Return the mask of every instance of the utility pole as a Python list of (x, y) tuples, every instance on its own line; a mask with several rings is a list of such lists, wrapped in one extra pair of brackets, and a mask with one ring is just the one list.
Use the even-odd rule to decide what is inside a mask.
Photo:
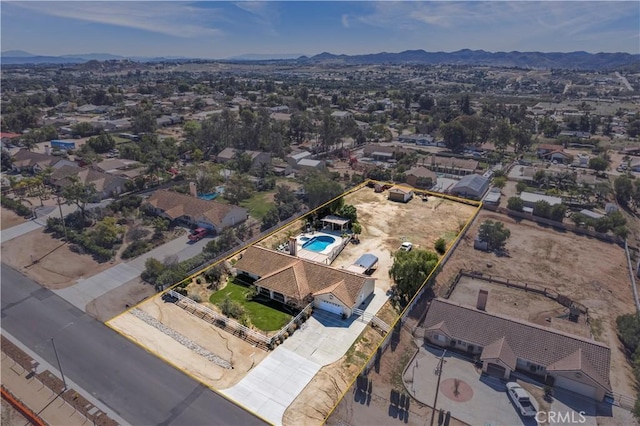
[(51, 342), (54, 350), (54, 354), (55, 354), (58, 365), (59, 371), (60, 371), (63, 382), (64, 389), (63, 392), (67, 390), (67, 386), (66, 382), (61, 365), (57, 351), (55, 345), (54, 340), (55, 339), (51, 338)]
[(432, 413), (431, 417), (430, 426), (433, 426), (434, 422), (437, 401), (439, 389), (442, 370), (444, 362), (444, 357), (446, 353), (446, 349), (444, 351), (440, 358), (438, 366), (436, 369), (435, 373), (438, 376), (435, 396), (433, 405), (432, 409)]

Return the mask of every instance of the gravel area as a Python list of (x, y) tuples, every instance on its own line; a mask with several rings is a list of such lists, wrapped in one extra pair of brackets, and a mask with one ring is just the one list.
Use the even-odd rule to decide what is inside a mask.
[(233, 368), (231, 364), (223, 359), (203, 348), (199, 345), (162, 323), (145, 312), (137, 308), (134, 308), (129, 312), (149, 325), (159, 330), (181, 344), (199, 355), (223, 368), (229, 369)]

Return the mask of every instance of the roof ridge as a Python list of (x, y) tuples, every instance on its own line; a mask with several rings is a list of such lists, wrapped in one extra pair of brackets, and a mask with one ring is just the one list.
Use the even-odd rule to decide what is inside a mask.
[(473, 308), (472, 306), (466, 305), (441, 298), (437, 298), (432, 301), (432, 303), (439, 302), (455, 306), (484, 315), (495, 317), (505, 320), (510, 321), (529, 327), (561, 335), (569, 338), (598, 346), (603, 348), (610, 349), (609, 347), (604, 344), (597, 341), (568, 333), (558, 330), (532, 323), (505, 315), (496, 313), (491, 313)]

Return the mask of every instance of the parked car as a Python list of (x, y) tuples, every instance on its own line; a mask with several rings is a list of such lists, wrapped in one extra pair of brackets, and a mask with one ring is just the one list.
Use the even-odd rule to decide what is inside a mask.
[(200, 240), (206, 236), (208, 232), (207, 229), (203, 228), (196, 228), (188, 237), (189, 240), (195, 242)]
[(514, 382), (510, 382), (506, 384), (507, 392), (514, 405), (519, 412), (523, 417), (532, 417), (536, 415), (536, 410), (535, 406), (531, 403), (531, 397), (527, 391), (523, 389), (520, 385)]
[(405, 251), (411, 251), (413, 246), (411, 242), (408, 242), (406, 241), (402, 243), (400, 247), (400, 250)]

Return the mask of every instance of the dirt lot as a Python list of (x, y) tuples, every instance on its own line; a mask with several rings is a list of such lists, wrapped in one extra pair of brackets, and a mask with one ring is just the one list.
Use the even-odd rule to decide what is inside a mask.
[(138, 277), (128, 282), (91, 301), (86, 308), (87, 313), (100, 321), (105, 322), (119, 314), (125, 311), (128, 307), (133, 306), (143, 301), (143, 300), (156, 294), (152, 285), (145, 283)]
[[(621, 345), (615, 333), (615, 317), (621, 314), (635, 312), (624, 250), (618, 246), (587, 237), (542, 227), (533, 222), (525, 221), (518, 223), (508, 216), (482, 211), (436, 280), (436, 293), (442, 293), (460, 269), (473, 270), (484, 273), (552, 289), (581, 303), (588, 308), (592, 332), (596, 339), (610, 346), (612, 354), (610, 379), (614, 392), (633, 396), (632, 372), (621, 349)], [(511, 230), (511, 236), (505, 245), (510, 257), (498, 257), (494, 254), (473, 250), (473, 240), (477, 234), (479, 225), (486, 219), (502, 221)]]
[(159, 297), (155, 297), (137, 307), (167, 326), (232, 364), (234, 369), (225, 369), (209, 361), (128, 312), (113, 319), (106, 324), (169, 363), (186, 372), (210, 387), (219, 390), (228, 388), (238, 383), (252, 367), (266, 357), (266, 352), (190, 314), (174, 304), (166, 303)]
[(18, 215), (12, 211), (3, 207), (0, 210), (1, 215), (0, 218), (0, 230), (4, 230), (28, 221), (24, 218)]
[(75, 284), (78, 279), (94, 275), (113, 266), (120, 262), (111, 262), (99, 263), (95, 261), (88, 255), (80, 255), (70, 251), (69, 246), (45, 233), (42, 229), (38, 229), (6, 242), (1, 245), (2, 255), (2, 262), (20, 271), (43, 286), (52, 289), (60, 289)]
[[(433, 197), (426, 202), (416, 198), (405, 204), (387, 200), (387, 192), (376, 193), (370, 188), (364, 187), (345, 197), (345, 203), (354, 205), (358, 213), (358, 220), (362, 227), (359, 245), (349, 244), (333, 262), (332, 266), (338, 268), (350, 266), (364, 253), (371, 253), (379, 258), (377, 269), (372, 275), (376, 280), (376, 287), (387, 290), (392, 286), (387, 272), (393, 263), (392, 255), (403, 241), (411, 241), (415, 247), (433, 250), (434, 242), (440, 237), (450, 242), (455, 238), (458, 231), (472, 215), (477, 207)], [(272, 248), (286, 241), (288, 237), (298, 235), (304, 224), (305, 220), (297, 220), (289, 226), (259, 243), (264, 247)]]
[(25, 424), (29, 424), (29, 421), (17, 410), (6, 401), (3, 398), (1, 408), (2, 406), (1, 424), (4, 426), (24, 426)]
[(580, 316), (577, 322), (569, 321), (566, 317), (570, 310), (557, 302), (544, 296), (532, 293), (512, 287), (508, 288), (502, 285), (468, 277), (461, 277), (449, 300), (471, 306), (475, 306), (479, 290), (484, 289), (490, 292), (486, 308), (488, 312), (497, 313), (524, 320), (543, 326), (553, 328), (565, 332), (588, 338), (592, 338), (591, 332), (584, 316)]

